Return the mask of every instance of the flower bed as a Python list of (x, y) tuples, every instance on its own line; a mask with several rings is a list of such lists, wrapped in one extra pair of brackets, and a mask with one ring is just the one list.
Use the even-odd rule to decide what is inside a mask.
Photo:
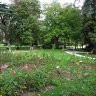
[(1, 90), (0, 95), (3, 96), (18, 96), (18, 95), (20, 96), (23, 92), (27, 90), (28, 92), (28, 90), (37, 91), (41, 89), (43, 87), (50, 83), (50, 81), (46, 76), (43, 71), (37, 69), (33, 71), (32, 66), (25, 65), (15, 68), (11, 68), (6, 65), (2, 65), (4, 66), (1, 66), (0, 83), (0, 88), (1, 88), (0, 92)]

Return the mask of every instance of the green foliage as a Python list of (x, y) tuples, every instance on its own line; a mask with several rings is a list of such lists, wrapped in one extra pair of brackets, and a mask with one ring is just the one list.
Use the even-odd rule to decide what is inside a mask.
[(44, 72), (43, 72), (39, 70), (33, 71), (35, 72), (31, 71), (26, 71), (19, 69), (14, 69), (16, 72), (17, 73), (13, 75), (11, 72), (11, 69), (7, 69), (7, 70), (2, 71), (0, 79), (1, 83), (0, 81), (0, 85), (1, 91), (0, 89), (1, 95), (6, 96), (19, 96), (17, 95), (21, 96), (19, 95), (26, 90), (38, 91), (44, 86), (47, 84), (49, 84), (50, 81), (48, 79), (45, 75)]
[[(67, 45), (75, 44), (75, 46), (79, 44), (77, 43), (82, 43), (81, 36), (81, 32), (80, 32), (82, 25), (82, 21), (81, 12), (79, 8), (76, 8), (72, 5), (67, 5), (61, 6), (61, 4), (57, 2), (52, 2), (54, 3), (44, 5), (44, 10), (43, 8), (42, 13), (44, 16), (43, 20), (41, 20), (40, 15), (41, 11), (40, 9), (40, 5), (38, 0), (17, 0), (19, 1), (15, 3), (8, 6), (6, 12), (3, 10), (6, 14), (7, 11), (8, 15), (10, 15), (7, 19), (6, 23), (8, 26), (4, 26), (4, 29), (2, 26), (1, 30), (5, 32), (6, 31), (8, 36), (8, 43), (12, 43), (12, 44), (16, 45), (17, 49), (21, 48), (22, 45), (29, 45), (29, 43), (31, 48), (33, 44), (34, 45), (42, 44), (44, 48), (59, 48), (59, 44), (60, 46), (61, 44), (66, 46)], [(91, 41), (95, 40), (93, 35), (88, 34), (88, 39), (90, 36), (91, 40)], [(90, 21), (85, 27), (88, 25), (89, 25)], [(7, 32), (5, 29), (7, 28), (8, 29)], [(9, 25), (8, 24), (9, 22)]]
[(95, 15), (96, 11), (96, 2), (93, 0), (86, 0), (84, 3), (83, 8), (82, 6), (82, 11), (83, 23), (84, 27), (83, 28), (83, 34), (85, 42), (86, 43), (91, 47), (90, 49), (92, 50), (93, 48), (93, 53), (96, 53), (96, 38), (95, 40), (96, 34), (96, 13)]
[[(78, 41), (79, 43), (81, 36), (80, 30), (81, 28), (81, 17), (80, 10), (78, 8), (74, 8), (74, 7), (70, 5), (64, 6), (62, 7), (58, 2), (54, 2), (54, 3), (47, 5), (44, 6), (44, 13), (45, 17), (44, 24), (42, 28), (43, 31), (45, 35), (44, 38), (45, 36), (45, 42), (51, 42), (51, 44), (59, 45), (58, 44), (58, 43), (62, 43), (66, 45), (66, 42), (68, 42), (68, 40), (76, 41), (76, 42)], [(62, 39), (61, 41), (59, 40)]]
[(10, 31), (11, 29), (13, 36), (12, 38), (11, 38), (13, 42), (14, 43), (18, 46), (20, 46), (20, 44), (31, 44), (37, 40), (36, 37), (38, 37), (37, 35), (39, 28), (38, 23), (39, 25), (39, 20), (38, 20), (40, 13), (40, 6), (38, 0), (19, 0), (18, 3), (19, 4), (12, 4), (10, 7), (10, 8), (14, 13), (13, 18), (12, 16), (11, 27)]
[(27, 51), (23, 52), (16, 52), (18, 51), (14, 52), (12, 52), (4, 51), (0, 53), (0, 59), (1, 57), (0, 62), (2, 62), (2, 64), (3, 64), (7, 63), (8, 65), (8, 66), (12, 67), (13, 66), (18, 66), (26, 64), (31, 65), (36, 65), (36, 67), (44, 66), (44, 65), (56, 63), (56, 62), (59, 63), (59, 61), (55, 59), (54, 55), (51, 54), (53, 53), (48, 54), (41, 52), (43, 53), (39, 54), (36, 52), (36, 54), (34, 50), (35, 55), (34, 53), (33, 55), (33, 51), (31, 52), (25, 52)]
[[(5, 4), (0, 3), (0, 32), (1, 40), (0, 41), (4, 43), (7, 43), (7, 45), (10, 41), (10, 37), (11, 39), (10, 34), (10, 23), (12, 18), (12, 14), (13, 14), (12, 10), (10, 10), (8, 6)], [(6, 42), (3, 41), (4, 39), (5, 41)]]
[[(83, 79), (77, 80), (79, 79), (72, 81), (63, 81), (65, 82), (62, 86), (61, 88), (61, 86), (59, 87), (53, 88), (55, 89), (50, 90), (42, 95), (43, 96), (50, 96), (48, 95), (53, 96), (64, 96), (62, 95), (67, 96), (95, 96), (96, 95), (95, 90), (96, 92), (96, 87), (95, 89), (96, 85), (93, 85), (96, 79), (95, 80), (95, 76), (94, 78), (88, 77), (89, 78), (85, 78), (85, 80)], [(91, 82), (90, 80), (91, 78)]]

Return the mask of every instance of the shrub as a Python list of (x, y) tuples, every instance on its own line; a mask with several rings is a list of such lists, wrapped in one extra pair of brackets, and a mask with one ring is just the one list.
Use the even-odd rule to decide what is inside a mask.
[(45, 72), (43, 72), (39, 70), (37, 70), (33, 72), (32, 69), (30, 72), (30, 70), (28, 71), (20, 69), (14, 69), (16, 72), (16, 74), (13, 74), (11, 73), (12, 69), (8, 68), (10, 69), (3, 70), (1, 75), (0, 78), (0, 86), (1, 90), (0, 91), (2, 92), (0, 92), (2, 96), (16, 96), (22, 94), (25, 90), (29, 91), (28, 90), (38, 91), (44, 86), (50, 82), (44, 73)]

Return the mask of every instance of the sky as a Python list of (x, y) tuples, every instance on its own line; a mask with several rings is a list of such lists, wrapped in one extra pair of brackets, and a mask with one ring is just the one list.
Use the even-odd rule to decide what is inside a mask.
[[(56, 0), (62, 4), (70, 3), (68, 4), (73, 3), (74, 3), (74, 0)], [(38, 0), (42, 3), (40, 4), (50, 3), (54, 0)], [(78, 2), (80, 3), (76, 2), (76, 6), (81, 7), (84, 1), (85, 0), (77, 0), (81, 2)], [(6, 3), (9, 4), (10, 0), (0, 0), (0, 2)]]

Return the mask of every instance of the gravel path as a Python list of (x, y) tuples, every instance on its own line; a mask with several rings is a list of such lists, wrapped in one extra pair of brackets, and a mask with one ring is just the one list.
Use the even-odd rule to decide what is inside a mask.
[(93, 60), (91, 59), (96, 60), (96, 58), (88, 57), (90, 56), (85, 56), (81, 55), (82, 53), (87, 54), (88, 54), (88, 52), (84, 52), (76, 51), (65, 51), (66, 53), (77, 56), (78, 57), (82, 57), (87, 58)]
[(85, 52), (75, 51), (64, 51), (67, 53), (73, 55), (80, 57), (86, 57), (84, 56), (79, 54), (79, 53), (83, 53)]

